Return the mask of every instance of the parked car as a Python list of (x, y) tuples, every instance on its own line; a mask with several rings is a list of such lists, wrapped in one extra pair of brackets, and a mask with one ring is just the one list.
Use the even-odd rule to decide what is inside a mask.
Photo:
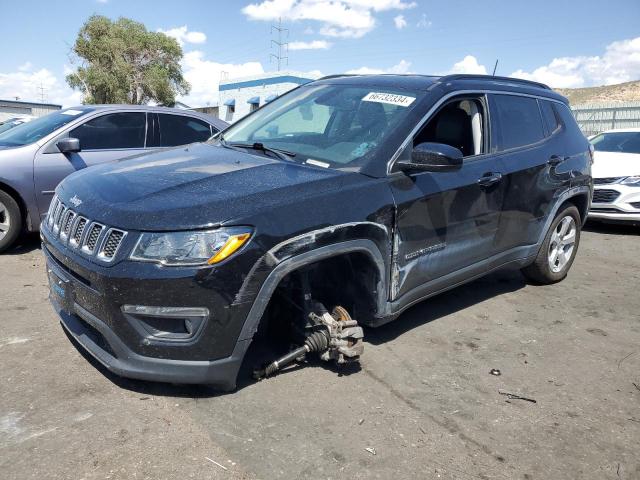
[(0, 134), (14, 127), (30, 121), (35, 117), (28, 115), (22, 115), (20, 116), (12, 117), (4, 120), (0, 122)]
[(593, 220), (609, 222), (626, 222), (640, 224), (640, 128), (611, 130), (601, 133), (592, 138), (591, 142), (595, 150), (593, 170), (594, 182), (594, 193), (589, 218)]
[(0, 253), (13, 244), (23, 229), (32, 232), (37, 231), (53, 196), (55, 188), (64, 177), (86, 167), (147, 152), (151, 150), (206, 140), (227, 126), (226, 122), (195, 112), (159, 107), (120, 105), (89, 105), (57, 111), (13, 128), (0, 134)]
[(234, 389), (239, 368), (256, 332), (296, 349), (255, 372), (258, 377), (266, 376), (311, 351), (340, 364), (358, 358), (363, 350), (361, 325), (378, 326), (395, 319), (411, 305), (500, 268), (518, 268), (537, 283), (550, 284), (564, 279), (575, 258), (592, 193), (590, 146), (571, 114), (566, 99), (542, 84), (507, 78), (468, 75), (432, 76), (373, 75), (327, 77), (292, 90), (244, 118), (208, 142), (149, 154), (75, 173), (60, 184), (41, 233), (49, 277), (52, 302), (70, 336), (111, 371), (126, 377), (180, 383), (208, 383), (224, 389)]

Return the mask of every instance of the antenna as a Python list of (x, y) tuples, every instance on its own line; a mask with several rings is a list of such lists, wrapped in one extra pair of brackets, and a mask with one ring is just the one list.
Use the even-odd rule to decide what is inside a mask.
[(496, 60), (493, 71), (492, 76), (495, 76), (498, 64), (499, 59), (496, 59)]
[(271, 25), (271, 34), (273, 34), (274, 30), (277, 32), (277, 40), (271, 38), (271, 47), (276, 46), (277, 48), (277, 54), (271, 53), (270, 56), (270, 63), (273, 57), (277, 62), (277, 71), (281, 71), (281, 64), (284, 59), (286, 62), (287, 67), (288, 65), (288, 42), (283, 42), (282, 37), (282, 33), (286, 31), (286, 36), (288, 39), (289, 30), (282, 27), (282, 20), (280, 16), (277, 25)]

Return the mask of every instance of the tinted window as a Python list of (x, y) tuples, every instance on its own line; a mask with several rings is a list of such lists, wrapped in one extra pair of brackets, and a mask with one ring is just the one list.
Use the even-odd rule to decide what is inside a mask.
[(550, 135), (554, 133), (559, 127), (559, 123), (556, 116), (554, 109), (550, 101), (539, 100), (539, 102), (543, 117), (546, 124), (548, 134)]
[(79, 138), (81, 150), (110, 149), (139, 148), (144, 148), (146, 123), (145, 119), (146, 114), (142, 112), (123, 112), (103, 115), (90, 120), (70, 132), (69, 137)]
[(564, 104), (554, 103), (554, 109), (559, 116), (562, 123), (566, 130), (573, 136), (584, 137), (584, 136), (577, 123), (571, 111), (568, 106)]
[(36, 142), (72, 121), (76, 120), (80, 116), (91, 111), (91, 108), (81, 107), (54, 112), (18, 126), (0, 134), (0, 146), (20, 146)]
[(196, 142), (206, 141), (211, 135), (210, 125), (203, 121), (192, 117), (166, 114), (159, 114), (160, 136), (160, 146), (176, 146)]
[(600, 134), (593, 138), (591, 141), (596, 151), (632, 153), (636, 154), (640, 153), (640, 132), (613, 132)]
[(498, 134), (500, 149), (502, 150), (529, 145), (544, 139), (544, 133), (542, 121), (537, 100), (533, 98), (509, 95), (494, 95), (494, 102), (498, 118), (499, 128)]

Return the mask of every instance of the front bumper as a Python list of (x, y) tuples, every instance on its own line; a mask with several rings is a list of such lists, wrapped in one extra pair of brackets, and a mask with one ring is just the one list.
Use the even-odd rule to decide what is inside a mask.
[[(589, 219), (605, 221), (640, 223), (640, 187), (636, 186), (629, 186), (618, 184), (603, 184), (594, 187), (594, 198), (588, 216)], [(598, 197), (608, 201), (597, 201)], [(597, 194), (601, 191), (601, 195)], [(607, 195), (603, 195), (604, 191)], [(607, 197), (611, 197), (610, 201)]]
[(75, 304), (73, 313), (66, 313), (55, 299), (51, 298), (52, 303), (60, 318), (61, 325), (83, 348), (112, 373), (124, 377), (143, 380), (184, 384), (210, 384), (227, 391), (235, 388), (237, 375), (249, 341), (238, 342), (231, 357), (213, 361), (192, 361), (165, 359), (146, 357), (135, 353), (102, 321), (80, 306)]
[[(137, 379), (176, 383), (210, 384), (224, 390), (235, 389), (237, 375), (251, 338), (238, 338), (250, 305), (232, 305), (233, 295), (226, 293), (224, 286), (235, 292), (238, 287), (233, 275), (225, 275), (220, 270), (207, 272), (197, 268), (183, 269), (164, 269), (154, 264), (123, 261), (107, 267), (100, 266), (66, 249), (48, 228), (42, 228), (41, 234), (50, 284), (50, 298), (64, 328), (85, 350), (110, 371), (121, 376)], [(210, 314), (199, 330), (190, 338), (171, 339), (154, 336), (142, 328), (139, 319), (123, 312), (122, 305), (152, 305), (176, 307), (206, 307)]]

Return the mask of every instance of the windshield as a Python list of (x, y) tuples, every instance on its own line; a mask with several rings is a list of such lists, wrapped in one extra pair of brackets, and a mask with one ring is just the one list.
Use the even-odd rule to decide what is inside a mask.
[(22, 123), (25, 123), (21, 120), (15, 120), (11, 119), (13, 120), (6, 121), (0, 124), (0, 133), (4, 132)]
[(0, 146), (21, 146), (36, 142), (54, 131), (93, 109), (84, 107), (82, 108), (68, 109), (54, 112), (17, 126), (1, 133), (0, 134)]
[(611, 152), (618, 152), (640, 154), (640, 132), (613, 132), (609, 133), (602, 133), (590, 140), (596, 151)]
[(228, 144), (261, 144), (269, 148), (282, 150), (292, 155), (292, 160), (326, 167), (352, 167), (362, 163), (363, 159), (370, 157), (408, 114), (417, 102), (416, 98), (423, 93), (388, 88), (322, 84), (299, 88), (277, 99), (224, 131), (224, 141)]

